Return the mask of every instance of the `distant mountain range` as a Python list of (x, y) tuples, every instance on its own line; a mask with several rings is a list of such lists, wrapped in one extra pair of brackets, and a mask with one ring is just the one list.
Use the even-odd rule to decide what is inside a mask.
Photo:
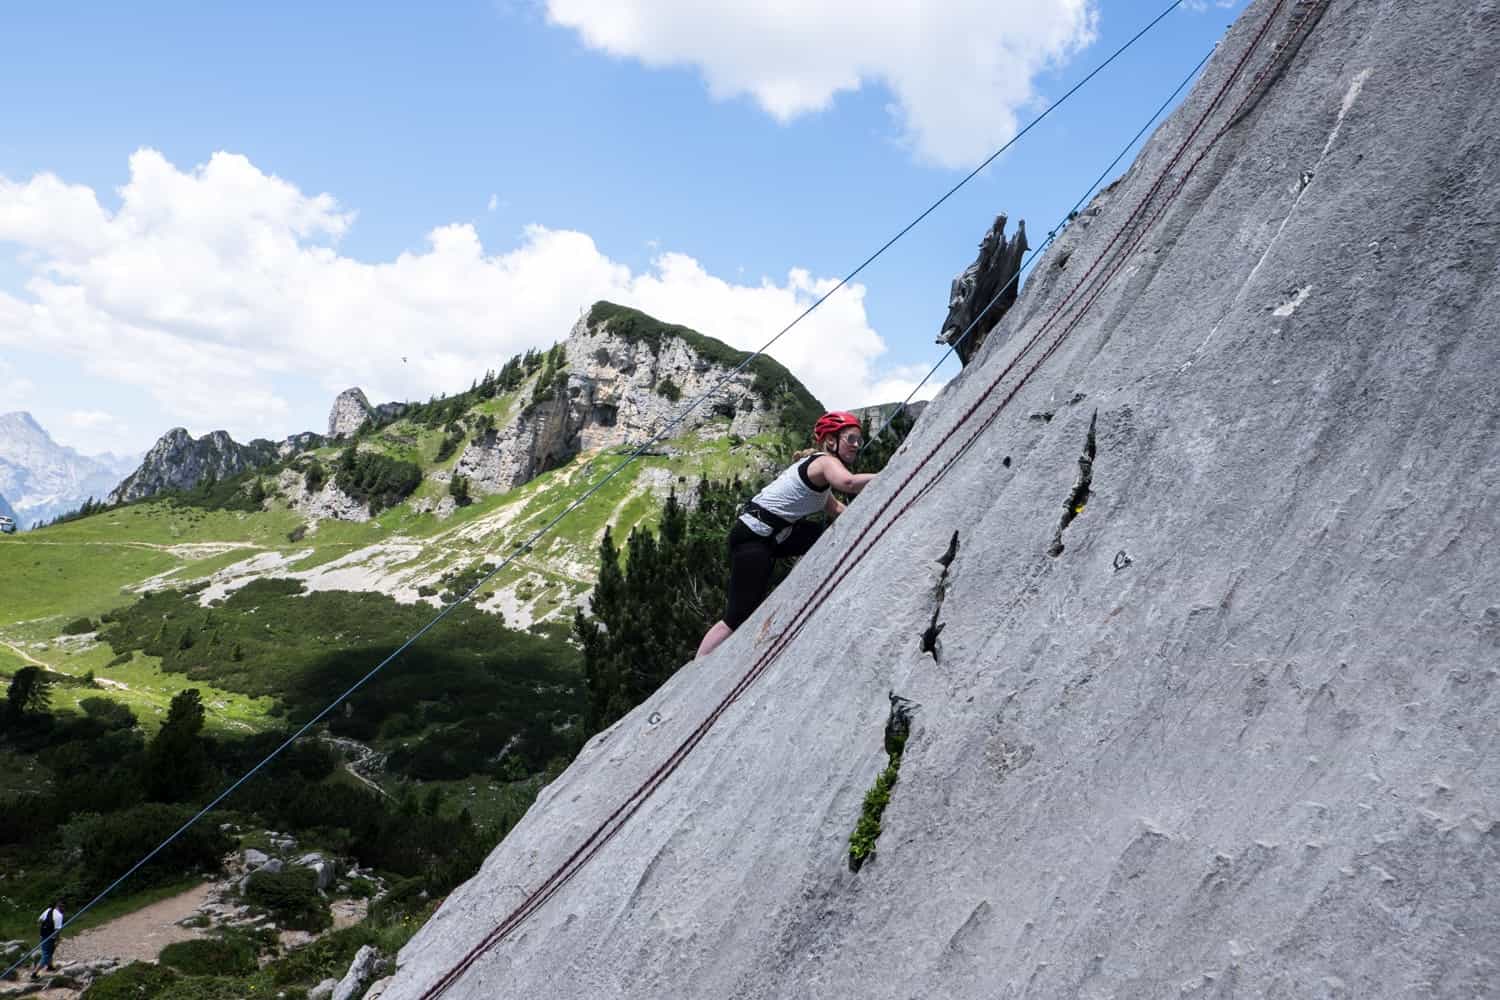
[(83, 455), (74, 449), (57, 444), (27, 411), (15, 411), (0, 416), (0, 513), (6, 505), (14, 510), (17, 522), (24, 528), (32, 527), (78, 507), (88, 498), (102, 499), (139, 464), (140, 456), (118, 456), (108, 452), (92, 456)]

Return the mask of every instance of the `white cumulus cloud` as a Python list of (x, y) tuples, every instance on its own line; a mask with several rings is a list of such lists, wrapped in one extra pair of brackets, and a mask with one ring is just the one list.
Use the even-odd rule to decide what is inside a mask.
[[(376, 399), (416, 399), (459, 389), (515, 352), (563, 338), (584, 307), (601, 298), (628, 304), (747, 349), (758, 346), (834, 284), (799, 269), (749, 285), (716, 277), (685, 253), (660, 252), (642, 273), (606, 257), (587, 234), (532, 224), (510, 252), (488, 253), (471, 224), (442, 224), (428, 232), (425, 246), (387, 261), (365, 262), (339, 252), (338, 243), (356, 219), (329, 194), (308, 195), (286, 180), (266, 174), (243, 156), (219, 152), (194, 169), (180, 170), (158, 152), (142, 149), (130, 158), (130, 178), (118, 191), (118, 208), (106, 207), (93, 190), (44, 173), (23, 182), (0, 177), (0, 243), (16, 244), (29, 275), (23, 289), (0, 290), (0, 345), (21, 346), (152, 396), (165, 427), (181, 423), (196, 433), (223, 426), (238, 437), (273, 436), (321, 426), (333, 393), (354, 384)], [(916, 380), (878, 366), (887, 346), (866, 319), (862, 286), (850, 285), (771, 350), (828, 405), (852, 406), (881, 401)], [(327, 395), (313, 402), (294, 391), (296, 381), (313, 378)], [(69, 421), (79, 429), (108, 415), (79, 410)]]
[(971, 167), (1016, 131), (1017, 111), (1036, 99), (1033, 81), (1039, 73), (1064, 62), (1095, 39), (1096, 0), (899, 0), (872, 5), (862, 0), (803, 0), (799, 2), (707, 4), (691, 0), (546, 0), (549, 21), (575, 31), (590, 47), (652, 67), (691, 66), (701, 71), (714, 98), (747, 96), (781, 121), (828, 108), (837, 94), (871, 85), (883, 86), (893, 97), (893, 111), (903, 135), (922, 159), (952, 167)]

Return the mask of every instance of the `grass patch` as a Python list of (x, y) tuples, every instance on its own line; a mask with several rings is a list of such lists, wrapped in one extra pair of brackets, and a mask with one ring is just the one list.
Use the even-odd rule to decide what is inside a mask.
[(861, 816), (849, 840), (849, 864), (851, 871), (859, 871), (863, 864), (874, 855), (876, 841), (881, 831), (881, 817), (890, 800), (892, 790), (897, 781), (901, 760), (901, 754), (892, 754), (886, 767), (878, 777), (875, 784), (867, 793), (864, 799)]
[[(128, 600), (121, 589), (143, 579), (181, 567), (183, 561), (167, 551), (129, 543), (49, 544), (34, 536), (46, 535), (48, 531), (33, 531), (7, 539), (0, 547), (0, 612), (6, 622), (56, 616), (97, 615)], [(62, 531), (72, 526), (66, 524), (54, 530)]]
[(187, 688), (198, 687), (207, 712), (206, 727), (211, 732), (246, 732), (263, 730), (274, 726), (275, 697), (232, 691), (182, 674), (162, 671), (160, 658), (132, 650), (130, 660), (117, 663), (112, 647), (102, 642), (72, 653), (60, 647), (31, 651), (33, 656), (47, 663), (50, 670), (80, 681), (92, 670), (96, 686), (54, 686), (51, 703), (53, 710), (81, 710), (80, 703), (89, 697), (103, 697), (129, 707), (138, 717), (143, 733), (153, 734), (164, 719), (172, 698)]

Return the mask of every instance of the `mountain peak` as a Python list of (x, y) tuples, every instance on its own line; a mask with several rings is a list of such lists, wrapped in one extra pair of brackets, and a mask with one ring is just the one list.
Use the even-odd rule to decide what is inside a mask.
[(50, 436), (29, 411), (19, 410), (0, 415), (0, 432), (6, 433), (27, 432), (41, 435), (51, 442)]
[(76, 449), (58, 444), (41, 424), (27, 411), (13, 411), (0, 416), (0, 491), (15, 510), (23, 526), (32, 527), (78, 507), (85, 499), (103, 497), (120, 477), (114, 464), (82, 455)]

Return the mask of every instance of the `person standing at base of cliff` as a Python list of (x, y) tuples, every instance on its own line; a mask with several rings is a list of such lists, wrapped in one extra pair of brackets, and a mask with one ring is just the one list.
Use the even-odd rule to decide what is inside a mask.
[(746, 504), (728, 535), (730, 566), (727, 609), (722, 620), (716, 622), (702, 639), (696, 656), (705, 657), (746, 621), (767, 596), (775, 559), (805, 555), (819, 537), (825, 526), (804, 519), (822, 510), (834, 518), (846, 508), (832, 493), (859, 494), (875, 477), (873, 473), (857, 474), (848, 471), (863, 444), (860, 420), (848, 412), (832, 411), (818, 418), (813, 430), (814, 448), (796, 455), (797, 461)]
[(55, 902), (39, 915), (39, 933), (41, 944), (40, 952), (32, 973), (33, 980), (39, 975), (44, 966), (49, 971), (56, 971), (54, 960), (54, 953), (64, 921), (64, 915), (58, 902)]

